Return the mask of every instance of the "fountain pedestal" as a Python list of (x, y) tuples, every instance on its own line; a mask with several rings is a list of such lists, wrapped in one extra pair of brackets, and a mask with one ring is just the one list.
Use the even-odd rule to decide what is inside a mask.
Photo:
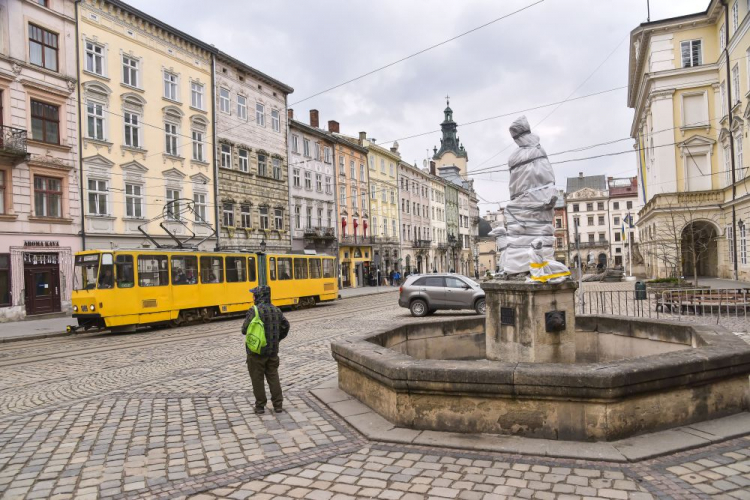
[(492, 281), (481, 284), (486, 296), (487, 312), (486, 335), (486, 359), (508, 362), (545, 363), (574, 363), (576, 356), (575, 333), (575, 308), (574, 293), (578, 286), (576, 282), (566, 281), (557, 284), (543, 283), (530, 283), (503, 281)]

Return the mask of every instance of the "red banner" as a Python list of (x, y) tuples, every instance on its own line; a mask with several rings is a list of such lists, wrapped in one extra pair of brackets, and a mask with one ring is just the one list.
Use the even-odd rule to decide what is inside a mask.
[(356, 219), (355, 218), (353, 222), (354, 230), (354, 234), (355, 244), (357, 241), (357, 236), (358, 220)]
[(346, 237), (346, 227), (347, 223), (346, 218), (342, 217), (341, 223), (342, 231), (342, 236), (345, 237)]
[(363, 223), (363, 237), (366, 238), (366, 234), (368, 226), (367, 221), (368, 220), (364, 220)]

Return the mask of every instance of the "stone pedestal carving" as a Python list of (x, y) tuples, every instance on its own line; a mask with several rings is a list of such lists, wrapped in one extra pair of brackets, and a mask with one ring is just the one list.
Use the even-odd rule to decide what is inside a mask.
[(481, 284), (486, 294), (487, 313), (486, 336), (486, 359), (509, 362), (556, 363), (574, 363), (576, 355), (575, 336), (575, 309), (574, 294), (578, 284), (570, 281), (555, 284), (545, 283), (499, 282), (495, 281)]

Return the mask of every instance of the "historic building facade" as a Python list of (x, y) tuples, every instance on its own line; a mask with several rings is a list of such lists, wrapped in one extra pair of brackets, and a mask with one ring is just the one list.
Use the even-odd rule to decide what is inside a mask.
[(447, 272), (458, 272), (462, 246), (462, 242), (459, 236), (459, 203), (458, 186), (446, 180), (445, 185), (446, 228), (447, 232), (446, 265)]
[(608, 200), (608, 210), (610, 219), (610, 266), (621, 267), (627, 271), (631, 269), (631, 262), (634, 271), (641, 271), (640, 265), (642, 260), (638, 243), (638, 236), (635, 226), (638, 219), (638, 213), (643, 206), (639, 201), (637, 177), (617, 178), (608, 177), (607, 182), (609, 199)]
[(219, 245), (223, 248), (239, 248), (257, 251), (264, 241), (268, 252), (289, 252), (292, 247), (290, 232), (295, 235), (289, 224), (290, 210), (286, 104), (288, 95), (294, 91), (291, 87), (221, 52), (216, 55), (214, 76), (215, 90), (213, 105), (215, 110), (217, 134), (214, 152), (217, 164), (218, 188), (217, 216), (219, 231)]
[(404, 261), (404, 273), (424, 273), (433, 271), (433, 264), (432, 240), (430, 204), (430, 190), (431, 186), (429, 176), (414, 165), (401, 161), (398, 165), (398, 176), (400, 207), (401, 237), (401, 251)]
[(444, 272), (448, 271), (447, 262), (448, 242), (446, 220), (445, 181), (435, 175), (434, 170), (435, 166), (434, 162), (430, 162), (429, 173), (430, 203), (430, 220), (432, 232), (431, 251), (431, 271)]
[[(294, 119), (290, 120), (289, 134), (290, 168), (289, 184), (292, 224), (292, 250), (296, 252), (313, 251), (319, 253), (333, 255), (337, 255), (336, 228), (335, 172), (334, 141), (330, 134), (320, 128), (318, 110), (310, 110), (310, 125)], [(290, 118), (293, 114), (289, 109)]]
[(335, 161), (338, 169), (335, 174), (337, 194), (336, 200), (339, 254), (340, 285), (345, 288), (355, 288), (375, 283), (384, 276), (384, 270), (377, 268), (373, 261), (372, 231), (377, 229), (378, 218), (370, 216), (370, 200), (368, 159), (368, 150), (356, 141), (340, 134), (338, 122), (329, 121), (329, 130), (335, 142)]
[(554, 259), (566, 265), (569, 260), (568, 231), (565, 196), (564, 191), (560, 191), (554, 209), (554, 234), (555, 238), (554, 249)]
[(38, 2), (12, 2), (0, 10), (0, 128), (2, 134), (0, 145), (0, 321), (19, 320), (27, 316), (70, 311), (71, 290), (75, 285), (73, 275), (73, 254), (81, 249), (81, 215), (78, 164), (78, 108), (76, 102), (76, 33), (75, 2), (59, 0), (45, 6)]
[(171, 233), (185, 238), (193, 232), (200, 238), (209, 238), (202, 247), (213, 248), (217, 242), (212, 238), (214, 225), (215, 181), (212, 133), (213, 129), (212, 62), (216, 49), (149, 16), (117, 0), (84, 0), (78, 8), (79, 82), (82, 143), (81, 150), (86, 248), (133, 248), (150, 243), (138, 228), (143, 228), (159, 244), (175, 244), (158, 225), (163, 221)]
[[(568, 178), (565, 198), (566, 202), (567, 222), (569, 233), (571, 267), (577, 267), (580, 258), (584, 271), (594, 272), (598, 269), (606, 268), (609, 264), (610, 254), (609, 236), (611, 232), (606, 181), (604, 176), (585, 176), (581, 173), (578, 177)], [(578, 244), (578, 250), (576, 250), (576, 228), (579, 239)]]
[(631, 32), (630, 43), (628, 105), (635, 110), (631, 133), (639, 148), (639, 194), (644, 207), (640, 210), (637, 225), (647, 274), (654, 277), (675, 276), (692, 276), (697, 269), (698, 275), (750, 280), (750, 259), (748, 255), (747, 226), (750, 216), (750, 186), (747, 155), (742, 152), (748, 150), (747, 128), (750, 117), (750, 74), (747, 54), (750, 47), (750, 19), (747, 2), (710, 0), (705, 11), (689, 15), (643, 23)]

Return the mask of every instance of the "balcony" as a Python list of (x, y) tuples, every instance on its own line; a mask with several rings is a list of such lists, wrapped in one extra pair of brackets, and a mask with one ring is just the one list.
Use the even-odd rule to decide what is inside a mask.
[(16, 163), (23, 161), (27, 155), (27, 131), (7, 126), (2, 126), (0, 140), (0, 158), (12, 161)]
[(438, 243), (437, 245), (437, 249), (441, 251), (444, 251), (448, 249), (449, 247), (450, 246), (446, 243)]
[[(585, 242), (580, 242), (579, 245), (580, 249), (587, 248), (608, 247), (609, 245), (608, 240), (600, 240), (592, 242), (589, 241)], [(571, 245), (571, 249), (575, 249), (575, 241)]]
[(377, 237), (371, 237), (370, 240), (372, 244), (398, 244), (398, 240), (396, 238), (388, 236), (381, 236)]
[(335, 239), (335, 232), (333, 228), (325, 227), (309, 227), (304, 229), (304, 238), (314, 240), (320, 239), (325, 240), (330, 240)]
[(430, 248), (431, 244), (431, 240), (426, 240), (422, 239), (424, 240), (414, 240), (412, 243), (412, 247), (416, 249), (419, 249)]

